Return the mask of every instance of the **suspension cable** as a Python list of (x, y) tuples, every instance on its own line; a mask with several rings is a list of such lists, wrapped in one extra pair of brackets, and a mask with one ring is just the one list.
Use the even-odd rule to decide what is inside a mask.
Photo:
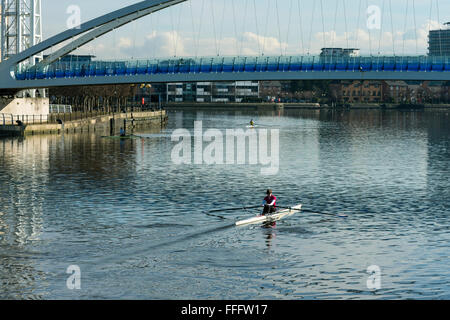
[(223, 0), (223, 4), (222, 17), (220, 30), (218, 44), (218, 55), (222, 54), (221, 53), (221, 41), (223, 33), (223, 28), (225, 17), (226, 5), (226, 1), (228, 0)]
[(205, 0), (202, 0), (202, 3), (199, 22), (199, 27), (197, 35), (197, 42), (195, 50), (195, 54), (196, 58), (198, 56), (198, 52), (200, 45), (200, 38), (202, 27), (203, 16), (204, 12)]
[(298, 4), (299, 22), (299, 27), (300, 41), (302, 54), (304, 55), (305, 53), (304, 39), (303, 34), (303, 22), (301, 10), (301, 0), (298, 0)]
[[(150, 29), (152, 33), (152, 37), (153, 36), (155, 31), (154, 32), (153, 15), (152, 13), (149, 17), (150, 23)], [(155, 55), (155, 47), (154, 45), (155, 41), (151, 41), (151, 49), (150, 51), (153, 58)]]
[(439, 1), (440, 0), (436, 0), (437, 11), (437, 15), (439, 27), (439, 36), (440, 52), (440, 56), (443, 56), (442, 44), (442, 40), (441, 35), (442, 31), (440, 19)]
[(253, 0), (254, 9), (255, 19), (256, 29), (257, 39), (258, 51), (258, 55), (262, 54), (261, 53), (260, 37), (259, 32), (258, 17), (257, 13), (256, 0)]
[(383, 0), (382, 6), (381, 23), (379, 39), (378, 54), (379, 57), (381, 53), (381, 46), (383, 31), (383, 22), (385, 7), (385, 0)]
[(236, 54), (240, 53), (239, 52), (239, 42), (238, 44), (239, 39), (237, 30), (236, 15), (235, 9), (234, 0), (231, 0), (232, 5), (233, 17), (234, 26), (235, 36)]
[(194, 21), (193, 10), (192, 1), (189, 1), (190, 11), (191, 15), (192, 29), (193, 38), (194, 46), (194, 56), (197, 57), (196, 54), (196, 50), (195, 48), (197, 44), (196, 33), (195, 23)]
[(348, 28), (347, 14), (346, 7), (346, 0), (343, 0), (344, 19), (345, 23), (345, 34), (347, 47), (349, 50), (350, 45), (349, 45)]
[[(368, 29), (369, 37), (369, 44), (370, 56), (374, 55), (373, 54), (372, 49), (372, 36), (370, 28)], [(368, 0), (366, 0), (366, 5), (367, 9), (369, 7), (368, 2)]]
[(271, 0), (268, 0), (268, 4), (266, 16), (265, 30), (264, 35), (263, 44), (262, 55), (264, 55), (265, 51), (265, 47), (266, 43), (267, 33), (269, 21), (269, 16), (271, 5)]
[(337, 33), (336, 31), (337, 23), (337, 18), (339, 6), (339, 1), (336, 1), (335, 11), (334, 20), (333, 30), (332, 39), (332, 46), (330, 47), (334, 48), (335, 44), (336, 37)]
[(313, 1), (313, 7), (311, 19), (311, 24), (309, 38), (308, 51), (308, 55), (310, 54), (311, 48), (312, 35), (313, 31), (313, 26), (315, 10), (316, 1)]
[(293, 4), (293, 0), (291, 0), (290, 3), (289, 15), (288, 20), (288, 27), (286, 37), (285, 55), (287, 56), (287, 52), (289, 41), (290, 30), (291, 24), (292, 14)]
[(240, 39), (239, 54), (237, 55), (241, 56), (242, 54), (243, 45), (244, 39), (245, 27), (246, 29), (247, 16), (248, 0), (245, 0), (244, 16), (242, 30)]
[[(137, 29), (137, 22), (135, 19), (133, 22), (134, 31), (133, 29), (133, 55), (136, 59), (136, 45)], [(133, 60), (133, 57), (132, 58)]]
[(394, 30), (393, 17), (392, 4), (392, 0), (389, 0), (390, 13), (391, 27), (392, 36), (393, 54), (395, 58), (396, 53), (395, 44), (395, 39)]
[(283, 55), (282, 41), (281, 32), (280, 24), (279, 13), (278, 4), (278, 0), (275, 0), (276, 12), (277, 19), (278, 31), (278, 36), (280, 47), (280, 51), (282, 57)]
[(402, 56), (404, 56), (405, 52), (405, 39), (407, 27), (407, 21), (409, 9), (409, 0), (406, 0), (406, 7), (405, 16), (404, 31), (403, 39), (402, 52)]
[(417, 28), (416, 13), (415, 4), (415, 0), (412, 0), (413, 10), (414, 24), (415, 38), (416, 52), (416, 56), (418, 53), (418, 45)]
[(175, 56), (177, 56), (178, 47), (178, 43), (180, 36), (179, 34), (181, 22), (181, 18), (182, 12), (183, 12), (182, 7), (184, 4), (184, 2), (179, 8), (178, 22), (177, 23), (175, 42)]
[(174, 23), (173, 12), (175, 9), (172, 7), (173, 8), (169, 8), (170, 16), (170, 18), (172, 30), (171, 35), (172, 33), (172, 38), (171, 40), (173, 48), (173, 54), (175, 58), (176, 56), (176, 51), (175, 34), (175, 27)]
[(323, 0), (320, 0), (321, 10), (322, 24), (323, 40), (323, 46), (325, 49), (326, 45), (325, 28), (324, 13), (323, 4)]
[[(357, 25), (355, 31), (356, 29), (355, 44), (355, 48), (358, 48), (359, 44), (359, 32), (360, 22), (362, 6), (362, 0), (359, 0), (359, 7), (358, 12)], [(370, 33), (370, 30), (369, 31)]]
[(210, 4), (211, 9), (211, 13), (213, 25), (213, 31), (215, 43), (215, 47), (216, 55), (219, 56), (218, 50), (217, 37), (216, 31), (215, 16), (214, 5), (214, 1), (211, 1), (211, 6)]
[(112, 60), (117, 60), (118, 58), (118, 54), (119, 46), (117, 44), (117, 30), (115, 27), (113, 30), (113, 37), (114, 53), (114, 59)]

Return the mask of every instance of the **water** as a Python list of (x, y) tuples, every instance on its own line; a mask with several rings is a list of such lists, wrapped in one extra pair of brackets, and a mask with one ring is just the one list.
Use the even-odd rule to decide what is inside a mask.
[[(141, 132), (144, 139), (120, 141), (89, 134), (34, 136), (23, 138), (4, 138), (0, 140), (0, 298), (5, 299), (440, 299), (450, 299), (449, 241), (450, 133), (448, 111), (406, 112), (386, 112), (362, 110), (349, 112), (307, 111), (262, 112), (252, 111), (196, 111), (170, 112), (170, 124), (161, 132)], [(171, 133), (177, 128), (193, 129), (194, 120), (203, 120), (203, 128), (229, 129), (245, 127), (252, 117), (263, 128), (280, 130), (280, 163), (278, 176), (261, 176), (261, 165), (175, 165), (171, 159), (172, 148)], [(264, 229), (258, 226), (236, 228), (230, 226), (235, 219), (251, 216), (256, 212), (220, 212), (226, 219), (205, 215), (204, 210), (260, 204), (267, 187), (272, 187), (280, 205), (304, 204), (306, 209), (347, 214), (347, 219), (304, 212), (278, 223), (275, 229)], [(81, 271), (81, 290), (69, 290), (66, 283), (70, 275), (65, 272), (70, 265), (78, 265)], [(367, 267), (377, 265), (381, 271), (381, 289), (375, 290), (367, 287)]]

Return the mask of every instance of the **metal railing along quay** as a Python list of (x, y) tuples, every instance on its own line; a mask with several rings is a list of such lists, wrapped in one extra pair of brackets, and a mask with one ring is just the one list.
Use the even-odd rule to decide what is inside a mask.
[(57, 113), (72, 113), (72, 106), (70, 105), (52, 104), (50, 105), (49, 106), (49, 112), (50, 114)]
[(105, 108), (100, 110), (82, 111), (76, 111), (59, 113), (55, 113), (36, 115), (17, 115), (0, 113), (0, 125), (6, 126), (7, 125), (20, 125), (43, 124), (54, 124), (62, 122), (67, 122), (79, 120), (86, 120), (101, 116), (112, 116), (124, 113), (136, 112), (157, 111), (162, 109), (147, 107), (126, 107), (122, 108), (109, 110)]

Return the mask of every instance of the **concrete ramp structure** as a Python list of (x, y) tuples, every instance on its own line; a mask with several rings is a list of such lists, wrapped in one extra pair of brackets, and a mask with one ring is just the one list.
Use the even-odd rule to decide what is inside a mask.
[(49, 114), (49, 98), (30, 98), (0, 98), (0, 113), (6, 114), (21, 115), (45, 115)]

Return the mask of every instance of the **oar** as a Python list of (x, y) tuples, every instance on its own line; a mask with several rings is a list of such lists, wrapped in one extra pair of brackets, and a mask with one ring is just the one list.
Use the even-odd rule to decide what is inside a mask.
[(239, 210), (252, 209), (261, 207), (261, 205), (259, 206), (242, 207), (237, 208), (233, 208), (219, 209), (207, 211), (207, 213), (221, 212), (230, 211), (235, 211)]
[(205, 211), (205, 214), (209, 216), (216, 217), (225, 220), (229, 218), (219, 215), (212, 214), (212, 213), (216, 212), (233, 211), (250, 209), (259, 208), (262, 206), (252, 206), (250, 207), (230, 208), (226, 209), (220, 209), (208, 211)]
[(339, 214), (328, 213), (324, 212), (319, 212), (314, 210), (302, 209), (302, 211), (307, 212), (320, 214), (332, 216), (336, 216), (342, 218), (347, 218), (348, 216), (344, 214), (339, 213)]
[[(348, 216), (344, 214), (335, 214), (331, 213), (321, 212), (315, 210), (301, 209), (301, 211), (306, 212), (321, 214), (326, 215), (338, 217), (345, 218), (349, 217)], [(283, 207), (277, 206), (277, 208), (288, 209), (293, 209), (295, 208), (289, 207)]]

